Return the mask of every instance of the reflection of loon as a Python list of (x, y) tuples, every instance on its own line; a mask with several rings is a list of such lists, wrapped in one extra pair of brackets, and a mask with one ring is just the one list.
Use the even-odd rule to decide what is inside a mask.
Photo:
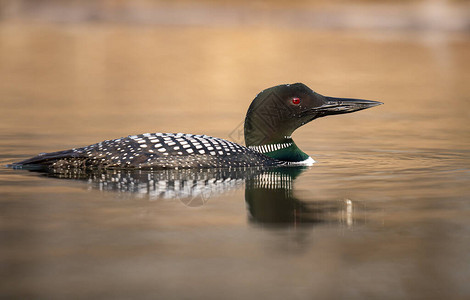
[(262, 173), (253, 178), (248, 179), (246, 183), (245, 198), (247, 205), (253, 221), (264, 223), (292, 223), (297, 221), (297, 219), (305, 209), (304, 204), (293, 197), (293, 180), (304, 171), (303, 167), (295, 168), (281, 168)]
[(299, 149), (291, 138), (291, 134), (299, 127), (319, 117), (352, 112), (379, 105), (380, 102), (352, 99), (326, 97), (314, 92), (302, 83), (276, 86), (265, 90), (258, 94), (251, 104), (246, 115), (244, 129), (246, 147), (229, 141), (204, 135), (156, 133), (130, 136), (113, 140), (109, 140), (85, 147), (50, 153), (44, 153), (32, 158), (12, 164), (13, 168), (35, 167), (61, 169), (105, 169), (128, 168), (151, 169), (182, 168), (267, 166), (310, 165), (315, 161)]
[(148, 196), (150, 200), (161, 199), (178, 199), (184, 204), (191, 207), (204, 205), (209, 199), (240, 188), (245, 183), (245, 199), (252, 221), (256, 223), (267, 224), (285, 224), (316, 223), (328, 221), (332, 214), (341, 212), (340, 222), (352, 223), (352, 201), (301, 201), (293, 195), (293, 182), (307, 167), (290, 167), (278, 168), (252, 167), (250, 168), (224, 168), (147, 171), (139, 170), (111, 170), (100, 172), (77, 172), (77, 170), (69, 170), (63, 173), (44, 172), (44, 175), (66, 179), (75, 179), (87, 181), (92, 188), (107, 191), (114, 191)]
[(288, 168), (276, 168), (259, 174), (246, 180), (245, 199), (253, 222), (263, 224), (276, 224), (280, 225), (295, 224), (321, 223), (328, 222), (332, 215), (335, 222), (343, 222), (348, 225), (352, 225), (352, 203), (350, 200), (342, 201), (302, 201), (294, 196), (293, 182), (305, 169), (305, 167)]
[(113, 191), (147, 195), (151, 199), (178, 199), (202, 197), (206, 199), (217, 196), (232, 190), (238, 189), (244, 184), (246, 180), (262, 172), (259, 166), (249, 168), (235, 168), (229, 169), (225, 168), (189, 169), (176, 170), (172, 169), (155, 171), (135, 170), (107, 170), (99, 172), (77, 172), (74, 170), (58, 173), (44, 172), (45, 175), (65, 179), (72, 179), (85, 180), (93, 188), (105, 191)]

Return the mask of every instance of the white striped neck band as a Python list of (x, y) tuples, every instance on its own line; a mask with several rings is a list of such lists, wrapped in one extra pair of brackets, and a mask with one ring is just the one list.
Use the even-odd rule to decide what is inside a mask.
[(278, 150), (287, 148), (291, 146), (292, 146), (293, 143), (291, 142), (285, 142), (287, 143), (282, 143), (270, 144), (255, 146), (251, 146), (247, 147), (258, 152), (262, 153), (266, 153), (273, 152)]

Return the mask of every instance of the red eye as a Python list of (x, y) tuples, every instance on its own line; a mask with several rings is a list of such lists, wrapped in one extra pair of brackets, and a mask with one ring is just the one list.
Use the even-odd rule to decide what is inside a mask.
[(294, 105), (299, 105), (301, 101), (300, 98), (294, 97), (295, 98), (291, 98), (293, 99), (291, 100)]

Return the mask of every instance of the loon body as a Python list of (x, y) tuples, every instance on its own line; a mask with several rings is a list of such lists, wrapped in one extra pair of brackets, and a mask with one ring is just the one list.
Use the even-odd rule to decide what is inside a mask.
[(244, 129), (246, 147), (223, 139), (208, 136), (177, 133), (149, 133), (105, 141), (85, 147), (43, 154), (10, 165), (15, 168), (43, 168), (55, 170), (59, 169), (102, 169), (125, 168), (154, 169), (183, 168), (237, 167), (310, 165), (314, 163), (313, 159), (298, 148), (290, 136), (295, 129), (319, 117), (356, 111), (383, 104), (379, 102), (366, 100), (326, 97), (314, 92), (302, 83), (280, 85), (266, 89), (258, 94), (249, 107), (245, 120)]

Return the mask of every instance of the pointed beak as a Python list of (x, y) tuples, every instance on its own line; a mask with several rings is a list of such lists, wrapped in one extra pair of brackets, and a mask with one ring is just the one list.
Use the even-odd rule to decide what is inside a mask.
[(367, 100), (359, 99), (339, 98), (329, 97), (325, 97), (325, 103), (321, 106), (316, 108), (315, 110), (323, 115), (331, 115), (348, 113), (357, 111), (369, 108), (383, 104), (382, 102)]

